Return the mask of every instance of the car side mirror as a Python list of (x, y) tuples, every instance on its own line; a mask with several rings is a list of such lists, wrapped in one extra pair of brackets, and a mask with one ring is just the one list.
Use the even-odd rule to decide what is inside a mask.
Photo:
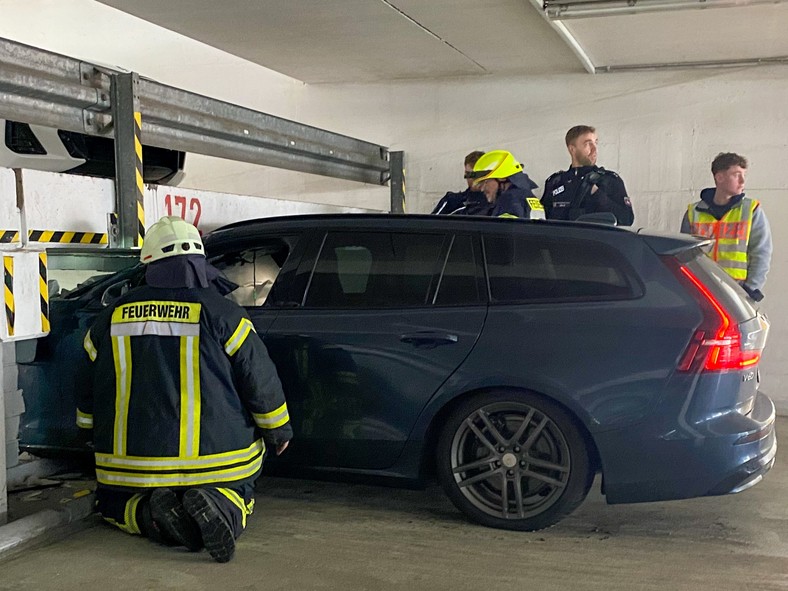
[(578, 217), (575, 221), (581, 222), (602, 224), (607, 225), (617, 226), (617, 219), (613, 213), (609, 212), (598, 212), (596, 213), (585, 214)]
[(130, 281), (127, 279), (111, 285), (104, 290), (101, 297), (101, 303), (102, 307), (106, 307), (113, 303), (130, 289)]

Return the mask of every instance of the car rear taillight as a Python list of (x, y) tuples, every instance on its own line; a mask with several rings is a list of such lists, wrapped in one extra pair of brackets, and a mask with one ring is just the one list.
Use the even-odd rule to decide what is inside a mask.
[(688, 268), (674, 259), (674, 263), (669, 265), (683, 284), (688, 287), (703, 311), (703, 319), (679, 361), (677, 369), (684, 372), (699, 371), (711, 372), (740, 370), (755, 366), (760, 360), (764, 339), (748, 339), (744, 343), (740, 325), (708, 287)]

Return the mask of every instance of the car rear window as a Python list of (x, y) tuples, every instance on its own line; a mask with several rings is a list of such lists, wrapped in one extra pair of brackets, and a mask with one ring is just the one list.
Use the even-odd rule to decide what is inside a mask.
[(640, 297), (642, 290), (626, 260), (612, 246), (594, 241), (564, 238), (555, 239), (538, 236), (502, 235), (484, 236), (486, 262), (492, 301), (498, 303), (591, 301), (624, 299)]
[(677, 258), (693, 272), (704, 284), (737, 321), (742, 322), (757, 316), (757, 311), (737, 282), (704, 252), (700, 246), (681, 253)]

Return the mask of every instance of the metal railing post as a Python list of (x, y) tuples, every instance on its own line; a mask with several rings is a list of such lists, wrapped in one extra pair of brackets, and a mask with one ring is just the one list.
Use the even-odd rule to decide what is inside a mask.
[(405, 206), (406, 202), (405, 195), (404, 158), (404, 151), (389, 151), (390, 177), (390, 183), (391, 205), (390, 209), (391, 213), (405, 213)]
[(118, 231), (117, 236), (110, 235), (110, 246), (127, 248), (141, 245), (144, 232), (144, 215), (143, 204), (144, 190), (142, 168), (141, 119), (139, 95), (139, 79), (137, 73), (118, 73), (111, 76), (111, 94), (112, 116), (114, 133), (116, 204), (116, 211), (118, 215)]

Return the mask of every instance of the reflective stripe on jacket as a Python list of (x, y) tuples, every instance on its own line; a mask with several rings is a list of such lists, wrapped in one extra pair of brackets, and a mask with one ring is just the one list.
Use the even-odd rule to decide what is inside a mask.
[(730, 209), (721, 219), (717, 220), (708, 210), (708, 205), (703, 201), (688, 205), (688, 218), (692, 234), (713, 239), (714, 243), (710, 256), (733, 278), (740, 281), (746, 280), (748, 263), (747, 249), (751, 231), (753, 215), (759, 205), (759, 201), (745, 197), (738, 204)]
[(260, 472), (266, 447), (264, 441), (274, 445), (292, 437), (289, 415), (277, 372), (244, 309), (210, 289), (168, 289), (143, 286), (131, 291), (99, 315), (83, 341), (86, 356), (93, 367), (94, 380), (87, 380), (78, 402), (77, 426), (93, 430), (97, 481), (106, 486), (125, 488), (219, 486), (253, 481)]

